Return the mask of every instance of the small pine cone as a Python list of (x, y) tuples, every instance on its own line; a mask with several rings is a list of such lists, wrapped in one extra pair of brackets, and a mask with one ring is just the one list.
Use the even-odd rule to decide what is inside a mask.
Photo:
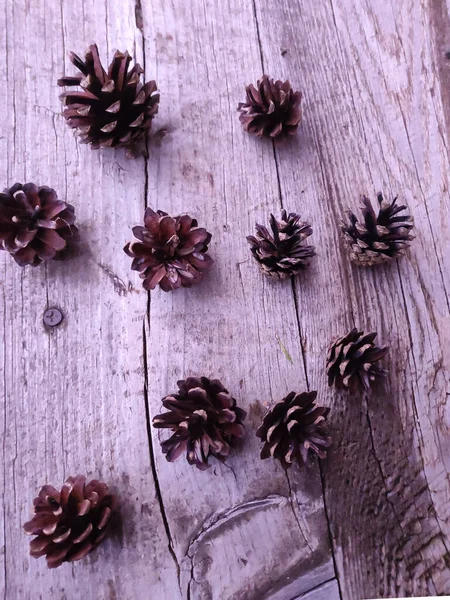
[(162, 402), (169, 412), (163, 413), (154, 417), (152, 425), (156, 428), (169, 428), (174, 434), (160, 445), (168, 461), (173, 462), (185, 451), (188, 463), (195, 466), (201, 470), (205, 470), (210, 466), (208, 460), (210, 456), (215, 456), (220, 462), (225, 462), (235, 439), (243, 437), (245, 431), (242, 423), (246, 416), (246, 412), (238, 407), (236, 401), (218, 380), (210, 380), (205, 377), (198, 378), (192, 377), (178, 382), (179, 391), (175, 394), (165, 397)]
[(211, 236), (204, 228), (199, 228), (196, 220), (187, 215), (181, 215), (174, 218), (159, 210), (155, 212), (151, 208), (147, 208), (144, 217), (144, 227), (140, 226), (133, 227), (133, 234), (138, 239), (129, 243), (123, 248), (127, 255), (133, 258), (132, 269), (140, 272), (144, 289), (153, 290), (158, 284), (165, 293), (180, 287), (190, 287), (201, 282), (204, 273), (209, 270), (214, 262), (207, 252)]
[(114, 497), (108, 491), (106, 484), (96, 480), (91, 480), (87, 485), (85, 476), (78, 475), (67, 479), (59, 493), (51, 484), (43, 486), (34, 502), (34, 517), (23, 526), (26, 534), (37, 536), (30, 543), (30, 553), (32, 557), (37, 558), (45, 555), (48, 567), (53, 568), (60, 566), (65, 561), (71, 562), (81, 559), (97, 547), (106, 536), (111, 521), (110, 517), (114, 506)]
[(300, 106), (302, 95), (300, 91), (294, 92), (289, 81), (275, 81), (264, 74), (262, 79), (258, 80), (256, 88), (252, 85), (246, 86), (246, 99), (245, 103), (239, 103), (240, 119), (245, 131), (260, 137), (264, 136), (274, 138), (282, 139), (294, 134), (301, 120), (302, 114)]
[(81, 75), (61, 77), (58, 81), (58, 86), (80, 86), (83, 91), (71, 91), (63, 93), (60, 97), (66, 107), (62, 113), (69, 126), (79, 131), (81, 143), (88, 143), (94, 150), (103, 147), (123, 147), (133, 150), (144, 139), (159, 108), (159, 98), (155, 81), (141, 82), (143, 70), (139, 64), (135, 64), (132, 69), (128, 70), (132, 59), (128, 52), (116, 52), (106, 73), (99, 58), (98, 47), (94, 43), (86, 52), (84, 61), (72, 51), (68, 57), (81, 73)]
[(70, 239), (77, 236), (74, 207), (58, 199), (55, 190), (45, 186), (38, 187), (32, 183), (21, 184), (17, 183), (9, 189), (5, 189), (0, 195), (0, 248), (10, 253), (18, 264), (22, 267), (28, 265), (36, 266), (45, 261), (62, 257)]
[(385, 356), (388, 350), (387, 346), (379, 347), (375, 345), (376, 332), (367, 334), (354, 328), (351, 332), (333, 342), (329, 350), (327, 360), (327, 372), (329, 386), (334, 385), (340, 389), (346, 388), (354, 392), (362, 389), (368, 392), (371, 383), (379, 377), (387, 375), (387, 371), (374, 364)]
[(380, 192), (377, 197), (379, 208), (378, 216), (375, 212), (369, 199), (365, 196), (361, 197), (362, 204), (361, 208), (364, 223), (359, 222), (357, 216), (350, 211), (346, 211), (350, 222), (341, 222), (340, 226), (343, 233), (344, 240), (349, 250), (351, 261), (359, 266), (368, 267), (398, 258), (404, 254), (414, 237), (411, 233), (413, 226), (413, 219), (410, 215), (398, 216), (398, 213), (406, 209), (405, 205), (397, 206), (397, 197), (390, 203), (384, 199)]
[(271, 214), (270, 220), (271, 234), (266, 227), (256, 224), (257, 236), (247, 236), (247, 240), (251, 246), (251, 251), (261, 270), (265, 275), (277, 279), (284, 279), (297, 275), (309, 265), (309, 259), (315, 255), (315, 247), (303, 244), (304, 240), (312, 234), (312, 228), (308, 223), (300, 221), (300, 216), (295, 213), (288, 214), (283, 209), (280, 222)]
[(321, 458), (326, 458), (326, 450), (331, 444), (331, 439), (328, 435), (325, 421), (330, 409), (315, 405), (317, 391), (301, 393), (290, 392), (284, 399), (277, 403), (269, 410), (256, 434), (264, 443), (261, 453), (262, 460), (271, 457), (280, 460), (284, 469), (288, 469), (295, 460), (300, 466), (306, 464), (309, 450)]

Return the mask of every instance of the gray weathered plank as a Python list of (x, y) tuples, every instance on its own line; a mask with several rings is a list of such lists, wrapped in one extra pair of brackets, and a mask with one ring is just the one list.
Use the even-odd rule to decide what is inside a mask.
[(336, 578), (319, 586), (313, 590), (295, 599), (296, 600), (340, 600), (339, 589)]
[[(207, 472), (199, 472), (180, 459), (174, 464), (167, 463), (159, 448), (160, 433), (153, 432), (156, 466), (172, 542), (181, 568), (183, 593), (190, 593), (192, 598), (243, 599), (259, 598), (295, 596), (334, 576), (329, 550), (327, 528), (321, 497), (321, 482), (316, 462), (302, 474), (295, 467), (287, 479), (280, 466), (270, 461), (260, 462), (258, 455), (260, 445), (254, 434), (264, 411), (263, 403), (279, 398), (292, 389), (303, 390), (306, 386), (291, 282), (278, 286), (264, 280), (251, 260), (245, 236), (253, 232), (255, 221), (266, 220), (271, 210), (279, 210), (278, 185), (272, 147), (251, 138), (242, 132), (236, 109), (243, 96), (247, 78), (254, 79), (262, 72), (252, 3), (233, 0), (213, 4), (153, 1), (143, 4), (148, 76), (156, 74), (161, 91), (160, 125), (169, 127), (169, 134), (150, 157), (148, 205), (173, 213), (188, 212), (213, 233), (211, 252), (216, 261), (213, 271), (200, 287), (171, 294), (152, 292), (147, 335), (150, 413), (154, 416), (161, 408), (161, 397), (176, 390), (176, 380), (189, 375), (205, 375), (220, 378), (249, 413), (245, 443), (230, 457), (229, 468), (216, 464)], [(293, 365), (286, 359), (277, 340), (277, 335), (295, 359)]]
[[(5, 561), (2, 590), (5, 598), (147, 598), (149, 588), (155, 597), (178, 598), (177, 571), (164, 538), (164, 526), (156, 500), (149, 454), (143, 386), (143, 320), (147, 303), (146, 295), (129, 282), (129, 260), (122, 251), (131, 226), (141, 214), (144, 203), (145, 176), (143, 160), (129, 161), (119, 152), (100, 154), (78, 146), (61, 118), (56, 79), (73, 68), (64, 56), (70, 48), (82, 53), (91, 40), (97, 41), (105, 54), (117, 47), (127, 47), (141, 59), (141, 32), (136, 28), (133, 2), (110, 3), (47, 2), (42, 0), (32, 2), (6, 2), (7, 30), (5, 56), (7, 89), (6, 106), (0, 116), (3, 135), (1, 159), (2, 186), (25, 180), (53, 186), (62, 198), (75, 204), (82, 241), (79, 255), (71, 261), (21, 270), (5, 252), (1, 254), (3, 369), (2, 383), (6, 404), (2, 402), (4, 467), (2, 556)], [(43, 483), (62, 484), (66, 476), (78, 473), (106, 480), (120, 496), (123, 523), (114, 536), (85, 560), (49, 571), (44, 559), (36, 560), (28, 557), (29, 538), (22, 533), (22, 524), (30, 517), (33, 497)], [(47, 305), (58, 305), (66, 316), (61, 326), (50, 332), (44, 330), (41, 317)]]
[[(450, 117), (449, 64), (444, 55), (450, 42), (449, 8), (444, 0), (385, 2), (373, 0), (320, 3), (258, 0), (184, 3), (180, 0), (94, 4), (20, 1), (6, 4), (0, 18), (5, 59), (0, 68), (6, 96), (1, 117), (0, 162), (4, 185), (25, 179), (51, 185), (76, 207), (83, 241), (80, 254), (70, 262), (21, 271), (4, 252), (0, 257), (2, 363), (0, 418), (3, 422), (0, 586), (5, 598), (83, 598), (95, 595), (101, 598), (233, 599), (354, 598), (448, 593), (450, 589), (448, 398), (450, 394), (448, 123)], [(69, 49), (80, 51), (94, 39), (110, 57), (115, 48), (127, 48), (145, 61), (147, 79), (156, 77), (163, 96), (156, 127), (168, 126), (161, 148), (152, 144), (149, 161), (127, 161), (120, 152), (95, 153), (77, 145), (59, 115), (57, 80)], [(35, 492), (43, 482), (59, 483), (77, 471), (110, 481), (122, 499), (123, 528), (85, 561), (53, 571), (27, 556), (27, 539), (21, 532)], [(220, 377), (249, 412), (247, 437), (230, 459), (230, 469), (218, 464), (202, 474), (180, 460), (172, 466), (160, 454), (158, 433), (148, 439), (145, 402), (152, 416), (160, 410), (162, 395), (175, 390), (176, 380), (193, 373)], [(152, 294), (147, 322), (147, 298), (121, 249), (147, 204), (173, 212), (188, 211), (213, 232), (214, 270), (199, 289)], [(319, 390), (320, 401), (330, 406), (335, 447), (322, 469), (327, 513), (323, 509), (322, 484), (317, 462), (303, 472), (293, 467), (288, 479), (276, 464), (258, 459), (259, 441), (253, 436), (267, 402), (306, 387)], [(350, 267), (335, 226), (346, 206), (355, 207), (361, 191), (373, 196), (378, 189), (404, 197), (416, 219), (418, 235), (408, 256), (399, 263), (367, 272)], [(256, 272), (244, 237), (282, 205), (312, 221), (318, 257), (296, 285), (270, 285)], [(305, 92), (305, 120), (297, 138), (274, 153), (271, 144), (249, 138), (241, 131), (235, 108), (248, 84), (263, 72), (289, 78)], [(329, 339), (355, 325), (379, 331), (380, 341), (391, 343), (389, 380), (372, 397), (361, 399), (336, 395), (325, 386), (324, 357)], [(40, 320), (47, 304), (60, 306), (67, 317), (60, 328), (45, 333)], [(334, 572), (327, 538), (330, 527), (340, 590)], [(294, 363), (288, 362), (276, 338), (286, 346)]]
[[(438, 81), (434, 79), (434, 54), (428, 3), (401, 2), (390, 5), (374, 0), (356, 6), (351, 2), (313, 4), (300, 0), (296, 2), (257, 2), (262, 49), (266, 67), (274, 76), (288, 76), (305, 91), (305, 122), (299, 139), (277, 152), (283, 200), (286, 208), (299, 210), (312, 221), (320, 254), (315, 269), (296, 286), (308, 381), (333, 408), (332, 417), (335, 445), (325, 469), (326, 501), (341, 588), (344, 598), (445, 593), (450, 589), (447, 518), (449, 494), (446, 460), (449, 444), (445, 403), (448, 397), (449, 341), (450, 332), (447, 296), (449, 256), (448, 219), (449, 209), (446, 138)], [(408, 256), (398, 264), (364, 272), (350, 266), (340, 243), (336, 224), (346, 206), (357, 207), (359, 193), (374, 195), (380, 189), (401, 196), (409, 206), (417, 222), (417, 238)], [(367, 400), (342, 396), (325, 389), (324, 356), (329, 339), (355, 326), (380, 332), (380, 341), (392, 345), (389, 360), (390, 376), (384, 388)], [(288, 50), (284, 57), (275, 51), (282, 46)]]

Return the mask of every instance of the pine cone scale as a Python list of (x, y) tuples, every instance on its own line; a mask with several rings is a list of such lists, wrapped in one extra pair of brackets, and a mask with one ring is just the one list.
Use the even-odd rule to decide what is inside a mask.
[(351, 261), (359, 266), (370, 266), (383, 263), (402, 256), (414, 238), (411, 234), (413, 227), (413, 220), (411, 216), (394, 216), (408, 207), (404, 205), (397, 206), (397, 197), (390, 203), (385, 200), (380, 192), (377, 197), (379, 208), (377, 216), (369, 199), (363, 195), (361, 202), (361, 207), (363, 222), (359, 222), (357, 217), (351, 211), (347, 211), (349, 222), (341, 222), (340, 226), (344, 241), (349, 250)]
[(184, 215), (173, 218), (162, 211), (156, 212), (149, 208), (144, 215), (144, 227), (140, 226), (133, 228), (133, 233), (138, 241), (132, 241), (123, 248), (126, 254), (134, 259), (132, 263), (132, 269), (140, 272), (144, 289), (153, 290), (159, 285), (163, 291), (167, 292), (182, 287), (188, 287), (201, 282), (204, 274), (210, 269), (214, 262), (207, 252), (211, 236), (204, 228), (199, 228), (196, 220)]
[(24, 530), (27, 534), (36, 536), (30, 543), (30, 555), (36, 558), (45, 555), (50, 568), (58, 567), (62, 562), (78, 560), (96, 547), (105, 537), (110, 520), (114, 498), (108, 492), (108, 488), (103, 484), (95, 480), (86, 485), (85, 477), (78, 476), (68, 479), (59, 492), (52, 486), (43, 486), (34, 502), (35, 514), (31, 520), (24, 525)]
[(281, 139), (295, 133), (301, 118), (300, 102), (302, 97), (300, 92), (294, 92), (289, 82), (274, 81), (265, 75), (257, 83), (257, 90), (252, 83), (246, 89), (246, 102), (239, 103), (240, 119), (246, 131), (260, 137), (264, 135), (268, 137)]
[(261, 459), (272, 457), (280, 460), (283, 468), (288, 469), (295, 460), (301, 465), (306, 463), (309, 450), (323, 459), (326, 455), (326, 450), (330, 445), (331, 441), (326, 432), (325, 420), (329, 412), (328, 408), (315, 406), (315, 400), (318, 392), (313, 392), (298, 394), (291, 392), (282, 401), (278, 402), (269, 410), (256, 434), (264, 443), (261, 453)]
[(355, 391), (359, 388), (369, 390), (371, 383), (380, 377), (386, 375), (386, 371), (375, 364), (385, 356), (388, 350), (387, 346), (379, 347), (375, 345), (376, 331), (366, 335), (354, 328), (350, 333), (332, 343), (329, 350), (327, 360), (327, 372), (329, 385), (335, 385), (339, 388), (345, 388)]
[(244, 429), (242, 422), (247, 414), (236, 406), (236, 401), (218, 380), (211, 380), (203, 378), (189, 378), (178, 382), (179, 392), (163, 399), (163, 405), (167, 412), (154, 416), (153, 423), (154, 428), (163, 428), (172, 430), (172, 435), (166, 440), (161, 443), (162, 451), (168, 461), (173, 462), (185, 451), (188, 463), (202, 470), (209, 467), (209, 458), (213, 456), (223, 463), (230, 453), (231, 446), (235, 439), (244, 436)]
[(143, 71), (139, 64), (129, 70), (131, 56), (127, 53), (116, 52), (107, 73), (101, 65), (97, 45), (92, 45), (86, 54), (84, 63), (76, 54), (70, 54), (70, 60), (81, 72), (84, 77), (63, 77), (58, 80), (59, 86), (80, 86), (83, 91), (66, 91), (60, 97), (66, 107), (63, 114), (69, 126), (79, 131), (82, 142), (90, 144), (92, 148), (121, 146), (129, 149), (142, 140), (150, 126), (153, 118), (158, 111), (159, 96), (156, 92), (157, 88), (154, 81), (140, 83), (140, 77)]
[(277, 279), (284, 279), (298, 274), (309, 265), (309, 259), (315, 256), (315, 250), (313, 246), (303, 245), (304, 240), (312, 234), (312, 227), (307, 223), (301, 223), (299, 214), (293, 213), (288, 214), (284, 209), (281, 215), (281, 220), (277, 221), (271, 214), (270, 223), (272, 233), (264, 226), (256, 224), (257, 236), (247, 236), (247, 240), (251, 247), (251, 251), (262, 272), (267, 276)]
[(43, 261), (62, 256), (62, 251), (66, 249), (70, 239), (76, 236), (75, 215), (73, 207), (57, 199), (56, 192), (50, 188), (43, 186), (39, 188), (34, 184), (27, 184), (23, 185), (18, 183), (0, 194), (0, 248), (9, 252), (20, 266), (32, 265), (36, 266)]

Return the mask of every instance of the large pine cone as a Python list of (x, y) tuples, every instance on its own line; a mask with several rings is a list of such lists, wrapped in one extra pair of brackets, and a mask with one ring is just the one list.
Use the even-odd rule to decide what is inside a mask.
[(98, 546), (107, 534), (114, 503), (114, 497), (108, 493), (108, 487), (100, 481), (92, 480), (87, 485), (85, 476), (78, 475), (67, 479), (59, 493), (51, 484), (43, 486), (34, 502), (34, 517), (24, 525), (24, 530), (27, 534), (37, 536), (30, 543), (30, 553), (32, 557), (37, 558), (45, 555), (48, 567), (53, 568), (60, 566), (65, 561), (71, 562), (81, 559)]
[(256, 224), (257, 235), (247, 237), (253, 255), (263, 273), (268, 276), (277, 279), (284, 279), (298, 274), (309, 265), (309, 259), (315, 255), (315, 247), (303, 244), (304, 240), (312, 234), (312, 228), (308, 223), (300, 221), (300, 216), (294, 212), (289, 214), (283, 209), (280, 222), (271, 214), (270, 220), (271, 234), (266, 227)]
[(252, 85), (246, 86), (246, 101), (238, 106), (240, 120), (246, 131), (259, 137), (264, 136), (281, 139), (294, 134), (301, 120), (302, 114), (300, 106), (302, 95), (300, 91), (294, 92), (289, 81), (275, 81), (264, 74), (261, 80), (258, 80), (256, 88)]
[(385, 356), (388, 350), (388, 346), (380, 347), (375, 345), (376, 332), (367, 334), (354, 328), (351, 332), (333, 342), (330, 347), (327, 359), (327, 367), (328, 383), (341, 389), (346, 388), (353, 392), (363, 389), (369, 391), (371, 383), (379, 377), (387, 375), (387, 371), (374, 364)]
[(403, 256), (414, 237), (411, 233), (413, 226), (413, 218), (408, 215), (398, 216), (398, 213), (406, 209), (405, 205), (396, 205), (397, 197), (390, 203), (384, 199), (380, 192), (377, 197), (379, 208), (378, 216), (375, 212), (370, 201), (365, 195), (361, 199), (362, 204), (361, 209), (364, 222), (359, 222), (357, 216), (350, 211), (347, 211), (350, 223), (341, 222), (340, 226), (343, 233), (344, 240), (350, 252), (350, 260), (358, 266), (372, 266)]
[(162, 402), (168, 412), (155, 416), (153, 420), (153, 426), (157, 428), (168, 428), (173, 431), (172, 436), (161, 444), (162, 450), (168, 461), (173, 462), (185, 451), (188, 463), (195, 466), (201, 470), (205, 470), (210, 466), (208, 460), (210, 456), (216, 457), (219, 461), (224, 462), (228, 456), (234, 440), (243, 436), (245, 431), (242, 423), (246, 416), (246, 412), (238, 407), (236, 401), (218, 380), (210, 380), (205, 377), (198, 378), (191, 377), (178, 382), (179, 389), (178, 393), (165, 397)]
[(155, 80), (142, 84), (141, 77), (143, 70), (139, 64), (128, 70), (132, 57), (126, 52), (116, 51), (107, 73), (103, 68), (99, 56), (98, 48), (95, 44), (90, 46), (85, 56), (85, 61), (72, 52), (69, 56), (71, 61), (82, 74), (75, 76), (64, 76), (58, 80), (58, 86), (80, 86), (82, 91), (65, 92), (60, 96), (66, 107), (63, 114), (69, 126), (79, 131), (81, 141), (88, 144), (95, 149), (102, 147), (125, 147), (131, 150), (144, 139), (159, 108), (159, 96), (156, 92), (157, 88)]
[(144, 227), (140, 226), (133, 227), (133, 233), (137, 239), (129, 243), (124, 247), (124, 251), (133, 258), (132, 269), (140, 272), (140, 276), (143, 280), (143, 287), (147, 290), (153, 290), (158, 285), (166, 292), (182, 287), (190, 287), (201, 282), (204, 273), (211, 267), (214, 262), (207, 252), (211, 236), (204, 228), (199, 228), (196, 220), (185, 214), (174, 218), (159, 210), (155, 212), (151, 208), (147, 208), (144, 217)]
[(32, 183), (23, 184), (17, 183), (0, 194), (0, 248), (9, 252), (20, 266), (32, 265), (36, 266), (45, 261), (56, 258), (61, 258), (69, 240), (77, 235), (74, 207), (58, 199), (55, 191), (47, 186), (38, 187)]
[(317, 391), (300, 393), (291, 392), (284, 399), (277, 403), (269, 410), (256, 434), (264, 443), (261, 453), (261, 459), (272, 457), (280, 461), (284, 469), (288, 469), (295, 460), (300, 465), (306, 464), (309, 450), (321, 458), (326, 458), (326, 450), (331, 444), (331, 439), (328, 435), (325, 421), (330, 409), (315, 405)]

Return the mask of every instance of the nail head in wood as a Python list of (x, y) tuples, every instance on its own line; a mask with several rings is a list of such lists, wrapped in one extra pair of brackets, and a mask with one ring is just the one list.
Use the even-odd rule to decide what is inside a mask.
[(54, 327), (59, 325), (63, 321), (63, 316), (62, 312), (58, 309), (53, 307), (46, 310), (43, 317), (44, 324), (49, 327)]

